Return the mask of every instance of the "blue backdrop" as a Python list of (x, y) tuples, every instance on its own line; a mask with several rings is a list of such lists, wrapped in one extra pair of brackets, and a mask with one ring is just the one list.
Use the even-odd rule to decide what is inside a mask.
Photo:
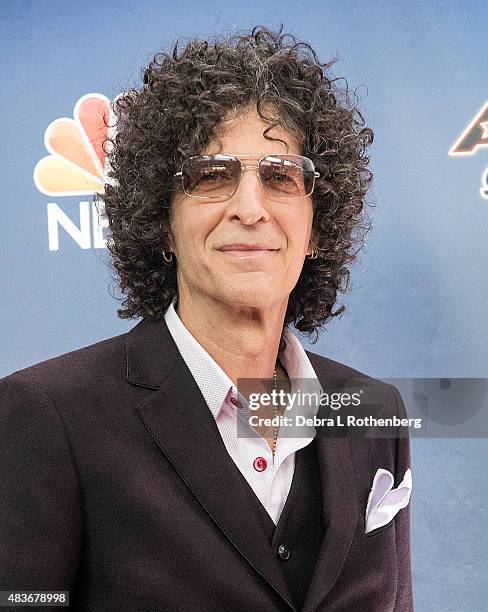
[[(89, 207), (86, 211), (85, 247), (74, 240), (67, 219), (80, 228), (80, 203), (89, 197), (45, 195), (33, 181), (34, 166), (48, 154), (43, 140), (47, 126), (60, 117), (73, 117), (73, 106), (88, 92), (111, 97), (141, 80), (141, 68), (157, 50), (170, 46), (174, 40), (251, 28), (259, 23), (274, 28), (280, 26), (314, 45), (323, 61), (336, 55), (335, 76), (346, 76), (352, 89), (357, 88), (367, 123), (376, 131), (371, 164), (376, 177), (371, 195), (374, 227), (352, 277), (352, 292), (341, 299), (348, 309), (341, 319), (331, 323), (313, 350), (377, 377), (488, 377), (487, 267), (488, 259), (488, 113), (478, 116), (488, 102), (488, 72), (486, 60), (486, 30), (488, 7), (485, 1), (349, 2), (239, 1), (94, 1), (76, 2), (18, 0), (3, 4), (0, 43), (3, 70), (0, 122), (2, 130), (2, 186), (0, 237), (1, 335), (0, 376), (58, 354), (125, 331), (134, 324), (116, 319), (116, 286), (107, 265), (107, 251), (94, 244)], [(413, 573), (416, 611), (488, 610), (487, 493), (488, 444), (485, 439), (412, 440), (412, 520)], [(57, 204), (57, 217), (50, 219), (60, 241), (57, 251), (48, 235), (48, 204)], [(471, 147), (477, 134), (479, 147)]]

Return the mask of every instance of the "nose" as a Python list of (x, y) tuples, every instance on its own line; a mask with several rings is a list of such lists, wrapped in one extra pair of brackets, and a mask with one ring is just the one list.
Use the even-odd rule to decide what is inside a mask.
[(252, 225), (260, 221), (265, 221), (269, 220), (270, 216), (266, 206), (266, 194), (258, 176), (257, 166), (243, 166), (242, 171), (242, 178), (234, 195), (230, 199), (227, 208), (227, 212), (231, 220), (236, 220), (245, 225)]

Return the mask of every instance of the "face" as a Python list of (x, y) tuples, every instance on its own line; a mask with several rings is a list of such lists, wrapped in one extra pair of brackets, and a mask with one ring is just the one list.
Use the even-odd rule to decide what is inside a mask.
[(257, 175), (257, 163), (261, 157), (272, 154), (301, 154), (297, 139), (281, 127), (273, 128), (267, 135), (285, 141), (268, 140), (262, 135), (268, 125), (260, 118), (255, 109), (249, 109), (222, 123), (219, 132), (222, 148), (212, 141), (202, 154), (228, 153), (238, 156), (252, 154), (255, 158), (242, 158), (243, 165), (256, 168), (244, 168), (241, 181), (234, 195), (223, 201), (204, 200), (181, 194), (175, 196), (172, 203), (172, 217), (170, 225), (173, 238), (173, 248), (178, 262), (177, 273), (179, 302), (189, 297), (194, 304), (200, 297), (213, 299), (233, 307), (269, 308), (286, 302), (298, 279), (310, 244), (313, 213), (311, 197), (281, 200), (274, 199), (265, 192)]

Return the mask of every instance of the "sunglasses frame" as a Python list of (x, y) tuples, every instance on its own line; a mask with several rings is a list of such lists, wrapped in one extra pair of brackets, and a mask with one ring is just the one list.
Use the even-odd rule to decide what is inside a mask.
[[(257, 155), (247, 154), (227, 154), (199, 155), (188, 158), (183, 163), (180, 171), (174, 174), (174, 178), (180, 178), (182, 187), (185, 194), (190, 197), (207, 200), (225, 200), (233, 196), (237, 190), (243, 177), (244, 169), (253, 168), (257, 169), (257, 175), (263, 189), (267, 195), (274, 198), (291, 199), (302, 198), (310, 196), (313, 192), (315, 187), (315, 180), (320, 177), (320, 173), (316, 171), (313, 161), (306, 157), (301, 155), (289, 154), (269, 154), (259, 159), (256, 165), (245, 165), (241, 162), (241, 158), (250, 158), (257, 159)], [(184, 186), (183, 173), (184, 163), (196, 159), (204, 157), (218, 157), (233, 158), (240, 162), (240, 175), (232, 192), (228, 195), (222, 196), (206, 196), (191, 194), (187, 193)], [(314, 173), (311, 192), (306, 194), (298, 196), (294, 195), (290, 196), (276, 196), (276, 194), (270, 194), (266, 187), (263, 183), (259, 171), (259, 167), (262, 161), (270, 157), (294, 157), (308, 160), (312, 165)]]

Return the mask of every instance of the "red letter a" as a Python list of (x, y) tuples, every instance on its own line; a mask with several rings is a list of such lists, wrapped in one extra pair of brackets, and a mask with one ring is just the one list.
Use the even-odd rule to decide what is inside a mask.
[(475, 117), (467, 127), (449, 151), (449, 155), (453, 156), (460, 155), (473, 155), (479, 147), (488, 147), (488, 100)]

